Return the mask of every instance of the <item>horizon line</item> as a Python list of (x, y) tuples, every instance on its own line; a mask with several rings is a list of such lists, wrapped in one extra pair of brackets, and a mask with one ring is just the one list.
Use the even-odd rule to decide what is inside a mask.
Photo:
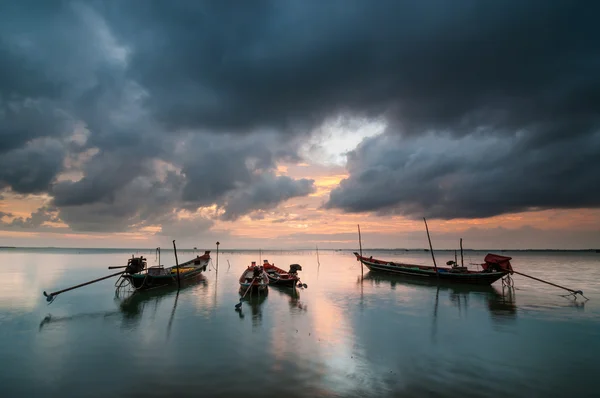
[[(124, 251), (131, 250), (137, 250), (152, 251), (159, 249), (162, 251), (173, 251), (173, 248), (152, 247), (129, 247), (125, 248), (115, 247), (82, 247), (60, 246), (0, 246), (0, 250), (15, 249), (52, 249), (75, 250), (120, 250)], [(218, 251), (272, 251), (314, 251), (318, 250), (325, 251), (360, 251), (360, 248), (326, 248), (318, 249), (318, 247), (313, 248), (302, 247), (298, 248), (226, 248), (222, 248)], [(525, 249), (507, 248), (500, 249), (480, 248), (463, 248), (463, 251), (596, 251), (600, 250), (596, 248), (576, 249), (544, 248), (529, 248)], [(368, 250), (375, 251), (422, 251), (427, 252), (431, 250), (427, 248), (362, 248), (363, 252)], [(193, 247), (191, 248), (177, 248), (178, 251), (201, 251), (203, 250), (216, 251), (216, 247), (209, 249), (202, 247)], [(433, 249), (433, 251), (460, 251), (460, 249)]]

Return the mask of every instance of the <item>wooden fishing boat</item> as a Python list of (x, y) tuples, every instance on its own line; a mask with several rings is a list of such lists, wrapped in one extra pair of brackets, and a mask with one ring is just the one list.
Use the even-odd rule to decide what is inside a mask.
[(210, 261), (210, 251), (206, 251), (203, 255), (192, 259), (181, 264), (169, 267), (157, 266), (147, 268), (145, 272), (130, 274), (123, 274), (122, 279), (131, 283), (132, 287), (137, 290), (144, 290), (169, 285), (176, 285), (178, 277), (182, 281), (193, 278), (205, 271)]
[[(210, 251), (206, 251), (203, 255), (192, 259), (181, 264), (178, 263), (175, 240), (173, 240), (173, 247), (176, 261), (176, 265), (171, 267), (165, 268), (162, 266), (158, 266), (147, 268), (147, 259), (142, 256), (129, 258), (126, 266), (109, 266), (108, 269), (121, 269), (118, 272), (73, 286), (49, 293), (43, 292), (47, 302), (50, 303), (54, 301), (58, 295), (111, 278), (118, 276), (119, 277), (115, 285), (117, 289), (117, 296), (131, 291), (136, 292), (136, 291), (171, 285), (177, 285), (179, 290), (182, 281), (191, 279), (197, 276), (202, 272), (206, 270), (210, 260)], [(158, 262), (160, 265), (160, 248), (157, 248)], [(217, 242), (217, 265), (218, 263), (218, 248), (219, 242)]]
[(248, 290), (250, 294), (251, 293), (259, 292), (263, 292), (268, 289), (269, 282), (269, 278), (263, 267), (256, 265), (256, 262), (252, 262), (252, 264), (245, 269), (239, 279), (240, 289), (244, 291)]
[(462, 284), (490, 285), (505, 276), (513, 272), (510, 262), (512, 258), (493, 254), (488, 254), (485, 258), (485, 263), (481, 264), (482, 271), (477, 271), (469, 270), (465, 267), (457, 266), (455, 262), (448, 262), (455, 266), (449, 267), (439, 267), (411, 264), (375, 259), (371, 257), (360, 256), (359, 253), (354, 252), (355, 257), (370, 270), (374, 272), (385, 272), (413, 278), (427, 279), (438, 282)]
[(297, 272), (302, 270), (301, 265), (297, 264), (291, 264), (288, 272), (269, 263), (268, 260), (264, 260), (263, 264), (263, 268), (267, 274), (270, 284), (284, 286), (293, 287), (299, 284), (304, 287), (300, 280)]

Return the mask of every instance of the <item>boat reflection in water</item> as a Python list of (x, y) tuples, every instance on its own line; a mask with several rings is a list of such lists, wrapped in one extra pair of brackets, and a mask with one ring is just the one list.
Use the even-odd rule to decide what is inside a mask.
[(115, 301), (118, 306), (118, 310), (89, 313), (85, 313), (68, 316), (55, 317), (50, 314), (43, 318), (39, 326), (40, 332), (46, 325), (94, 318), (121, 317), (123, 327), (129, 329), (133, 329), (137, 328), (142, 318), (143, 313), (151, 307), (155, 316), (160, 303), (166, 299), (174, 299), (173, 306), (170, 312), (169, 326), (170, 326), (177, 306), (179, 295), (191, 290), (195, 287), (207, 286), (207, 281), (205, 276), (200, 274), (193, 278), (181, 281), (180, 289), (175, 285), (168, 285), (153, 289), (143, 290), (124, 290), (118, 289), (115, 293)]
[(439, 297), (439, 292), (446, 292), (451, 302), (457, 307), (459, 311), (466, 311), (469, 305), (469, 300), (484, 300), (494, 321), (510, 321), (516, 318), (517, 310), (514, 291), (512, 288), (505, 287), (500, 290), (490, 285), (464, 285), (437, 283), (434, 281), (414, 279), (409, 279), (391, 274), (378, 273), (368, 272), (362, 279), (365, 281), (370, 281), (376, 285), (389, 284), (393, 290), (397, 286), (412, 286), (430, 290), (432, 294), (435, 294), (435, 300), (434, 317), (437, 316)]
[(241, 319), (245, 318), (244, 309), (249, 307), (252, 318), (253, 326), (259, 325), (262, 321), (262, 307), (267, 298), (269, 290), (267, 289), (259, 293), (251, 294), (245, 294), (247, 289), (243, 287), (239, 288), (239, 293), (241, 298), (242, 306), (238, 309), (236, 311)]
[(168, 326), (169, 331), (176, 309), (179, 296), (187, 290), (191, 290), (192, 287), (201, 285), (206, 286), (208, 281), (205, 276), (200, 274), (192, 279), (182, 280), (179, 288), (175, 285), (169, 285), (158, 288), (141, 291), (127, 292), (117, 292), (115, 296), (115, 301), (117, 301), (124, 317), (123, 322), (133, 329), (138, 326), (144, 311), (147, 307), (153, 307), (155, 314), (157, 310), (159, 303), (167, 298), (174, 297), (174, 301)]
[(287, 296), (289, 299), (289, 304), (291, 312), (303, 312), (307, 311), (307, 305), (300, 301), (300, 289), (295, 287), (291, 287), (272, 285), (271, 287), (273, 291), (276, 291), (279, 295), (283, 296)]

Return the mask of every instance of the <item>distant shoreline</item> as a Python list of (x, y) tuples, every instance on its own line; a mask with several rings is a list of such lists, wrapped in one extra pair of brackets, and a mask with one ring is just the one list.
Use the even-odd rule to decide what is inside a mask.
[[(88, 252), (93, 251), (136, 252), (154, 252), (157, 248), (104, 248), (82, 247), (39, 247), (17, 246), (0, 246), (0, 250), (17, 250), (38, 251), (42, 250), (59, 251), (84, 251)], [(469, 252), (481, 252), (485, 251), (490, 252), (585, 252), (600, 253), (600, 249), (502, 249), (494, 249), (482, 248), (480, 249), (466, 248), (462, 251)], [(315, 248), (295, 248), (273, 249), (250, 249), (246, 248), (236, 249), (228, 249), (220, 248), (219, 252), (257, 252), (261, 251), (265, 253), (301, 251), (315, 251)], [(375, 251), (380, 252), (428, 252), (430, 249), (422, 248), (363, 248), (363, 252)], [(359, 251), (359, 248), (340, 248), (332, 249), (320, 248), (319, 251), (326, 252), (352, 252)], [(196, 249), (192, 248), (178, 248), (177, 250), (182, 252), (197, 251), (199, 252), (207, 250), (216, 252), (216, 248), (201, 248)], [(434, 249), (435, 252), (453, 252), (457, 249)], [(161, 248), (161, 251), (173, 251), (173, 248)]]

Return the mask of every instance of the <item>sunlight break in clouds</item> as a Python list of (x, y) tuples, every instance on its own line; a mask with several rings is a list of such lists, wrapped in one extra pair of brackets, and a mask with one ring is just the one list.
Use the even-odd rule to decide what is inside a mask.
[(381, 119), (372, 119), (343, 116), (339, 116), (325, 122), (314, 131), (309, 141), (304, 144), (300, 150), (300, 154), (308, 161), (312, 163), (326, 166), (333, 165), (344, 166), (346, 163), (346, 154), (350, 151), (356, 149), (357, 145), (366, 138), (372, 137), (383, 133), (387, 125), (385, 121)]

